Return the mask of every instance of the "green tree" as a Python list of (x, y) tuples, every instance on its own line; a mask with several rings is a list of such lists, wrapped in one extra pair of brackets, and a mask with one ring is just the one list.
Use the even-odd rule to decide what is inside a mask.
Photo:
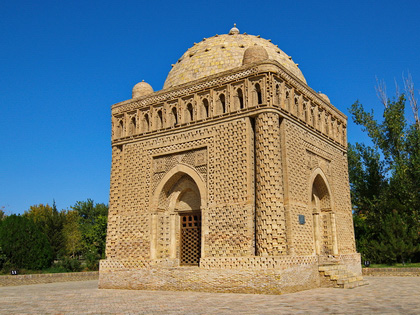
[(89, 199), (86, 201), (79, 201), (71, 208), (78, 213), (80, 220), (81, 242), (83, 254), (88, 262), (89, 266), (89, 269), (97, 269), (99, 259), (105, 257), (105, 250), (107, 226), (108, 206), (102, 203), (94, 204), (93, 200)]
[(82, 242), (82, 236), (79, 222), (80, 218), (78, 212), (74, 210), (68, 210), (65, 216), (65, 222), (63, 226), (64, 245), (65, 249), (66, 255), (70, 255), (73, 258), (75, 258), (77, 254), (80, 254), (82, 247), (81, 240)]
[(54, 201), (53, 206), (41, 204), (37, 205), (30, 206), (29, 210), (24, 212), (23, 216), (33, 221), (41, 230), (46, 236), (53, 250), (54, 256), (55, 259), (64, 254), (64, 250), (65, 246), (64, 242), (63, 227), (65, 220), (65, 214), (62, 210), (60, 213), (57, 209)]
[(2, 270), (7, 260), (7, 258), (3, 251), (1, 247), (0, 248), (0, 271)]
[(95, 202), (91, 199), (87, 199), (87, 201), (77, 201), (75, 205), (71, 207), (73, 210), (77, 211), (83, 222), (83, 223), (90, 224), (94, 225), (96, 221), (99, 216), (103, 216), (107, 217), (108, 213), (108, 206), (102, 203), (96, 204), (93, 203)]
[(14, 215), (7, 216), (7, 218), (0, 222), (0, 246), (4, 255), (6, 256), (6, 262), (10, 267), (38, 270), (51, 266), (53, 259), (53, 253), (50, 245), (46, 237), (35, 224), (34, 222), (22, 216)]
[(354, 103), (350, 110), (355, 123), (361, 126), (373, 142), (374, 147), (369, 147), (361, 144), (349, 145), (349, 176), (351, 184), (351, 189), (357, 245), (364, 258), (379, 262), (395, 263), (414, 259), (420, 251), (419, 243), (420, 223), (419, 217), (420, 205), (420, 131), (419, 124), (415, 123), (410, 124), (405, 115), (405, 98), (403, 94), (392, 100), (382, 97), (384, 108), (382, 123), (375, 120), (373, 111), (367, 113), (359, 102)]
[(354, 214), (354, 220), (357, 250), (362, 254), (363, 259), (373, 259), (369, 256), (372, 251), (371, 242), (374, 236), (375, 227), (377, 223), (376, 217), (380, 217), (385, 209), (383, 203), (388, 184), (385, 177), (384, 163), (380, 159), (379, 153), (373, 148), (360, 144), (353, 145), (349, 144), (348, 150), (349, 170), (349, 176), (351, 192), (351, 196)]

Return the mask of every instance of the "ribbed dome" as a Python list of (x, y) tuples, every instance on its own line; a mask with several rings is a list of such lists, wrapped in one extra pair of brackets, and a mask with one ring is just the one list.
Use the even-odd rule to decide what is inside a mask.
[(306, 81), (301, 71), (291, 58), (270, 41), (253, 35), (241, 34), (231, 31), (231, 34), (217, 35), (210, 38), (206, 38), (187, 50), (170, 71), (164, 84), (164, 88), (168, 88), (228, 70), (242, 66), (242, 62), (245, 50), (256, 45), (265, 49), (268, 54), (268, 58), (278, 62), (301, 80), (306, 83)]

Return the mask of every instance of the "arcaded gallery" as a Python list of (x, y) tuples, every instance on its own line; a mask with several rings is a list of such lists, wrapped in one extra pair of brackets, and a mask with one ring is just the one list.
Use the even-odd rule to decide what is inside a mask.
[(297, 64), (275, 44), (261, 37), (239, 32), (235, 25), (227, 34), (205, 38), (191, 47), (172, 65), (162, 90), (156, 91), (146, 82), (137, 83), (132, 90), (132, 99), (112, 105), (112, 159), (109, 215), (106, 257), (100, 264), (100, 288), (115, 288), (157, 290), (175, 290), (279, 294), (323, 286), (350, 287), (364, 284), (361, 274), (360, 255), (356, 253), (347, 165), (347, 117), (332, 105), (328, 97), (311, 89)]

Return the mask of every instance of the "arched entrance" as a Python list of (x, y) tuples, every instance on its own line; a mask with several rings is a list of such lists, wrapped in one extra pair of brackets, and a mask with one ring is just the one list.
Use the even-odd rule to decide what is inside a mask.
[[(153, 206), (157, 211), (155, 215), (168, 218), (161, 222), (168, 222), (167, 228), (168, 233), (167, 250), (161, 248), (164, 242), (159, 242), (159, 231), (166, 230), (159, 225), (155, 219), (157, 226), (152, 231), (151, 258), (164, 258), (158, 254), (166, 251), (168, 254), (167, 258), (176, 259), (180, 265), (198, 265), (202, 254), (202, 229), (201, 224), (202, 208), (205, 204), (205, 186), (199, 174), (191, 167), (184, 165), (178, 165), (166, 174), (156, 189), (155, 193)], [(152, 253), (156, 253), (155, 257)]]
[(312, 184), (311, 195), (311, 204), (313, 216), (314, 231), (315, 251), (317, 255), (326, 256), (334, 255), (338, 254), (337, 245), (336, 233), (335, 216), (332, 205), (331, 194), (325, 177), (320, 171), (315, 177)]
[(199, 190), (197, 186), (190, 176), (184, 174), (178, 181), (174, 187), (175, 202), (173, 211), (178, 214), (179, 218), (180, 237), (179, 240), (179, 257), (181, 265), (198, 265), (201, 255), (201, 206)]

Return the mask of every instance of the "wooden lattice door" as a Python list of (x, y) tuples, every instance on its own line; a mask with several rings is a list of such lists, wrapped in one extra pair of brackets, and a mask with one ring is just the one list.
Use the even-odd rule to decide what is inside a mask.
[(331, 226), (331, 216), (329, 212), (322, 212), (321, 215), (321, 236), (322, 240), (321, 247), (321, 255), (330, 255), (333, 253), (332, 251), (332, 247)]
[(201, 213), (190, 213), (186, 214), (180, 214), (181, 224), (181, 240), (180, 261), (182, 265), (198, 265), (200, 257), (201, 249)]

